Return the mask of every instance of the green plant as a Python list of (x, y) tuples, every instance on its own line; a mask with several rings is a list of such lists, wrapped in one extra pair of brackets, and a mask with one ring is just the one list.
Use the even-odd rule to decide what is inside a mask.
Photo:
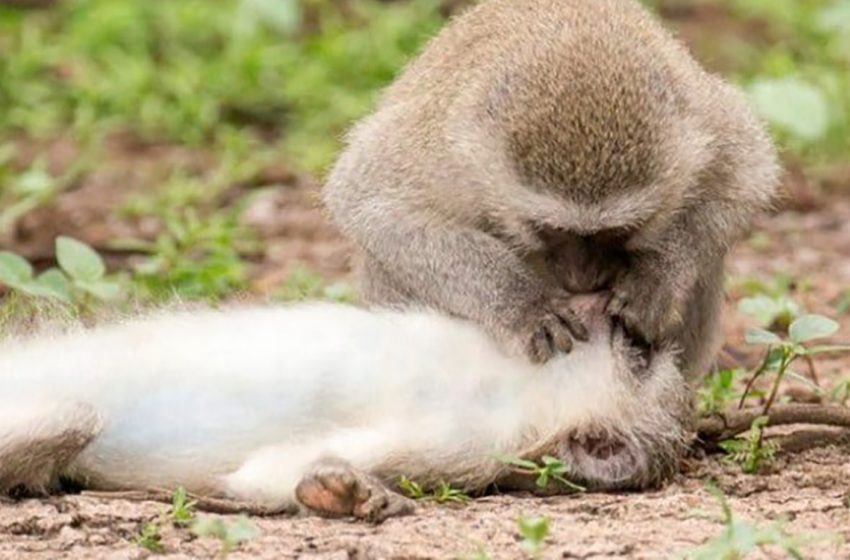
[(847, 404), (850, 399), (850, 378), (841, 381), (836, 384), (829, 393), (829, 399), (843, 406)]
[(743, 374), (743, 370), (739, 369), (725, 369), (713, 373), (707, 376), (698, 392), (699, 402), (699, 409), (701, 414), (710, 414), (723, 410), (729, 402), (735, 400), (737, 393), (735, 382)]
[(587, 489), (568, 480), (565, 476), (569, 472), (569, 468), (561, 460), (551, 456), (543, 456), (540, 464), (513, 456), (505, 455), (495, 457), (497, 460), (505, 464), (515, 467), (515, 471), (519, 473), (531, 475), (536, 477), (536, 485), (541, 489), (549, 487), (550, 480), (555, 480), (572, 492), (582, 492)]
[(445, 481), (441, 481), (434, 490), (431, 499), (437, 503), (441, 504), (450, 503), (455, 503), (464, 504), (470, 501), (471, 498), (466, 493), (459, 489), (454, 488)]
[(457, 556), (458, 560), (492, 560), (492, 558), (483, 546), (484, 545), (479, 545), (473, 553), (469, 554), (462, 554)]
[(761, 294), (752, 297), (744, 298), (738, 304), (739, 311), (755, 318), (761, 327), (768, 328), (775, 327), (781, 329), (786, 329), (798, 317), (803, 313), (798, 303), (786, 295), (771, 295)]
[(773, 461), (779, 448), (777, 444), (764, 438), (764, 430), (769, 421), (769, 416), (760, 416), (752, 422), (750, 430), (744, 439), (732, 439), (720, 442), (720, 446), (727, 454), (725, 458), (728, 462), (741, 465), (743, 472), (753, 474), (758, 472)]
[(160, 532), (160, 524), (156, 521), (152, 521), (143, 525), (142, 529), (139, 535), (136, 539), (137, 544), (151, 552), (157, 554), (164, 552), (164, 547), (162, 544), (162, 538)]
[(195, 520), (191, 527), (192, 532), (200, 537), (211, 537), (217, 539), (221, 544), (221, 554), (225, 556), (237, 549), (243, 543), (255, 538), (259, 535), (259, 531), (244, 515), (239, 517), (233, 522), (226, 522), (220, 518), (202, 517)]
[(549, 534), (550, 528), (549, 518), (542, 516), (534, 517), (519, 517), (518, 524), (519, 533), (522, 539), (521, 546), (529, 555), (536, 559), (540, 557), (546, 539)]
[(176, 489), (173, 493), (172, 500), (172, 505), (169, 514), (169, 518), (174, 524), (183, 526), (191, 524), (195, 519), (195, 510), (196, 502), (189, 499), (188, 494), (185, 488), (181, 486)]
[(452, 503), (467, 503), (471, 498), (461, 490), (454, 488), (448, 483), (444, 481), (440, 481), (433, 489), (427, 491), (418, 483), (403, 475), (399, 479), (399, 488), (409, 497), (414, 500), (433, 501), (439, 504)]
[(399, 479), (399, 488), (410, 498), (416, 500), (421, 500), (426, 498), (426, 493), (420, 484), (410, 479), (406, 475), (401, 475)]
[(276, 293), (276, 297), (283, 301), (298, 301), (318, 298), (347, 303), (352, 302), (357, 298), (351, 286), (346, 283), (341, 282), (329, 284), (318, 274), (303, 263), (295, 266), (288, 276), (284, 284)]
[(234, 216), (216, 214), (203, 220), (193, 209), (164, 216), (165, 231), (152, 243), (136, 240), (123, 241), (115, 245), (148, 253), (148, 257), (135, 265), (132, 278), (135, 286), (142, 296), (157, 299), (167, 299), (174, 295), (215, 300), (246, 287), (247, 278), (246, 267), (241, 257), (239, 247), (246, 234), (240, 228)]
[(722, 532), (698, 548), (685, 554), (686, 558), (693, 560), (739, 560), (753, 552), (766, 546), (777, 547), (789, 557), (803, 559), (802, 548), (813, 542), (824, 540), (841, 541), (840, 535), (827, 533), (803, 535), (790, 535), (786, 532), (783, 520), (764, 525), (755, 524), (738, 518), (733, 512), (724, 494), (714, 484), (707, 484), (706, 489), (716, 498), (721, 508), (722, 516), (720, 520), (724, 527)]
[(791, 323), (784, 338), (775, 333), (761, 329), (749, 329), (746, 334), (746, 341), (751, 344), (767, 346), (764, 360), (751, 377), (740, 400), (739, 407), (742, 407), (756, 380), (770, 371), (774, 374), (774, 381), (764, 406), (764, 415), (769, 414), (770, 409), (776, 398), (780, 384), (794, 362), (801, 358), (809, 358), (818, 354), (850, 351), (850, 345), (827, 345), (807, 346), (810, 342), (831, 336), (838, 330), (839, 326), (834, 320), (818, 315), (811, 314), (801, 316)]
[(91, 247), (72, 238), (61, 236), (55, 242), (56, 257), (60, 268), (51, 268), (36, 276), (32, 266), (26, 259), (9, 252), (0, 252), (0, 282), (29, 296), (54, 298), (67, 303), (74, 303), (84, 308), (91, 305), (91, 300), (104, 301), (114, 300), (122, 294), (118, 281), (108, 276), (102, 259)]

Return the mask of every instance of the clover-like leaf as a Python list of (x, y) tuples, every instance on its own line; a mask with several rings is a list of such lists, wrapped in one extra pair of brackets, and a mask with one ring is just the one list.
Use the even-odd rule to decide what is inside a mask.
[(820, 315), (810, 314), (801, 317), (794, 321), (789, 328), (789, 336), (791, 340), (797, 343), (802, 343), (813, 340), (827, 337), (835, 333), (839, 329), (839, 325), (836, 321)]
[(99, 280), (95, 281), (76, 281), (75, 286), (100, 300), (107, 301), (116, 299), (120, 296), (121, 290), (118, 283), (110, 280)]
[(72, 238), (61, 236), (56, 239), (56, 255), (60, 266), (73, 280), (93, 281), (101, 279), (104, 275), (106, 270), (102, 259), (99, 254), (86, 244)]
[(40, 295), (55, 298), (67, 303), (71, 301), (71, 294), (68, 280), (65, 274), (57, 268), (50, 268), (37, 277), (31, 284), (29, 288), (34, 295)]
[(750, 344), (767, 345), (775, 345), (782, 344), (782, 339), (774, 333), (763, 329), (748, 329), (745, 336), (746, 342)]
[(29, 262), (25, 259), (11, 252), (4, 251), (0, 253), (0, 282), (10, 287), (19, 289), (32, 281), (33, 275), (33, 269)]

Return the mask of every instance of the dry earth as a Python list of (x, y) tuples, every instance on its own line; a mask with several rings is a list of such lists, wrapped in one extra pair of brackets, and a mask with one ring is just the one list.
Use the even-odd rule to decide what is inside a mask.
[[(850, 446), (811, 450), (797, 455), (783, 454), (768, 472), (757, 476), (743, 475), (738, 468), (723, 464), (717, 456), (687, 459), (681, 476), (663, 490), (641, 494), (602, 494), (549, 498), (495, 495), (462, 507), (422, 506), (416, 515), (374, 527), (351, 522), (314, 519), (266, 518), (253, 520), (262, 533), (231, 556), (235, 558), (371, 559), (386, 558), (449, 558), (469, 556), (483, 549), (493, 558), (525, 558), (515, 526), (520, 515), (548, 515), (552, 529), (543, 552), (543, 558), (676, 558), (721, 532), (718, 503), (705, 490), (703, 479), (712, 478), (724, 490), (738, 516), (760, 522), (786, 517), (788, 532), (833, 531), (850, 543)], [(730, 261), (730, 278), (755, 278), (770, 282), (776, 273), (794, 277), (793, 296), (809, 310), (837, 316), (836, 305), (850, 284), (850, 203), (839, 196), (818, 196), (805, 212), (787, 211), (765, 221), (760, 233), (739, 247)], [(28, 500), (0, 505), (0, 558), (140, 558), (151, 554), (135, 543), (142, 527), (167, 508), (163, 504), (105, 500), (71, 495), (44, 500)], [(281, 186), (249, 207), (246, 216), (266, 240), (266, 251), (255, 259), (254, 285), (258, 294), (281, 278), (295, 261), (304, 261), (330, 279), (349, 277), (348, 246), (329, 227), (315, 201), (315, 185), (282, 172), (261, 182)], [(36, 259), (49, 255), (49, 240), (58, 231), (83, 238), (105, 250), (107, 240), (121, 234), (144, 234), (144, 224), (119, 222), (105, 210), (115, 204), (107, 174), (117, 172), (106, 166), (85, 183), (63, 195), (52, 209), (37, 211), (22, 222), (12, 246)], [(162, 531), (165, 554), (170, 557), (212, 557), (220, 552), (216, 540), (194, 538), (188, 530), (167, 527)], [(726, 320), (727, 358), (750, 366), (758, 357), (744, 347), (742, 333), (748, 321), (735, 310), (734, 302), (740, 294), (740, 282), (732, 282)], [(829, 386), (848, 375), (848, 358), (820, 359), (817, 365), (822, 384)], [(805, 549), (809, 558), (850, 558), (850, 545), (821, 541)], [(850, 330), (850, 316), (840, 316), (845, 341)], [(767, 550), (764, 557), (783, 557), (778, 550)], [(128, 258), (114, 253), (112, 260)]]

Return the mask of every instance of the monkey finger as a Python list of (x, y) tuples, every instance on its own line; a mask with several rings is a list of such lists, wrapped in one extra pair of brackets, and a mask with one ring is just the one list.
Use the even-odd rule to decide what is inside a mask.
[(606, 308), (607, 313), (611, 316), (619, 316), (623, 312), (627, 305), (627, 298), (620, 294), (615, 292), (610, 298)]
[(570, 299), (566, 297), (554, 298), (551, 305), (554, 313), (560, 321), (569, 331), (574, 339), (584, 342), (589, 341), (589, 332), (584, 322), (572, 308)]
[(545, 328), (539, 327), (534, 331), (528, 344), (528, 349), (527, 354), (533, 363), (541, 364), (546, 362), (553, 357), (554, 353), (551, 337)]
[(553, 315), (544, 322), (545, 328), (549, 335), (547, 339), (551, 340), (551, 345), (554, 352), (558, 352), (569, 353), (573, 348), (573, 338), (571, 334), (571, 329), (563, 319), (557, 315)]

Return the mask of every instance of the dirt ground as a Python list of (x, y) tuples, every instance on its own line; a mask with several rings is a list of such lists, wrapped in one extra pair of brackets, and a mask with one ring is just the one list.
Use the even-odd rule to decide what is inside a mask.
[[(768, 473), (750, 477), (714, 456), (688, 459), (679, 478), (660, 491), (637, 494), (592, 494), (550, 498), (516, 495), (481, 498), (464, 507), (423, 505), (414, 516), (391, 520), (377, 527), (352, 522), (315, 519), (265, 518), (252, 520), (262, 533), (231, 555), (235, 558), (361, 559), (473, 557), (480, 549), (493, 558), (524, 558), (516, 523), (520, 515), (545, 515), (551, 519), (551, 531), (541, 555), (545, 558), (676, 558), (722, 532), (719, 506), (705, 489), (703, 480), (711, 477), (728, 496), (733, 510), (741, 517), (762, 523), (785, 517), (788, 532), (837, 531), (850, 544), (850, 447), (815, 449), (796, 455), (781, 454)], [(836, 305), (850, 284), (850, 202), (839, 196), (808, 193), (805, 184), (791, 202), (806, 211), (787, 210), (765, 221), (758, 234), (737, 249), (729, 263), (730, 278), (755, 278), (769, 282), (777, 273), (794, 277), (793, 297), (811, 311), (837, 316)], [(143, 526), (166, 510), (165, 504), (103, 500), (73, 495), (0, 504), (0, 558), (139, 558), (151, 555), (135, 542)], [(265, 252), (254, 262), (254, 284), (259, 294), (286, 274), (294, 262), (305, 262), (329, 279), (350, 278), (347, 244), (328, 226), (317, 202), (315, 183), (284, 174), (263, 180), (281, 187), (258, 200), (244, 215), (266, 240)], [(48, 253), (52, 229), (80, 237), (107, 251), (107, 240), (123, 233), (143, 234), (143, 226), (109, 219), (105, 209), (116, 202), (100, 191), (110, 182), (96, 175), (84, 184), (61, 197), (52, 210), (39, 210), (25, 220), (16, 233), (16, 249), (36, 260)], [(752, 323), (735, 310), (741, 282), (732, 282), (725, 324), (727, 335), (726, 359), (750, 365), (758, 358), (743, 345), (743, 330)], [(168, 526), (162, 530), (165, 555), (172, 558), (212, 557), (220, 551), (216, 540), (193, 537), (189, 531)], [(848, 375), (850, 358), (819, 359), (817, 366), (822, 383), (827, 387)], [(821, 541), (805, 549), (807, 558), (850, 558), (850, 545)], [(850, 331), (850, 316), (840, 316), (844, 341)], [(782, 557), (780, 551), (768, 551), (764, 557)]]

